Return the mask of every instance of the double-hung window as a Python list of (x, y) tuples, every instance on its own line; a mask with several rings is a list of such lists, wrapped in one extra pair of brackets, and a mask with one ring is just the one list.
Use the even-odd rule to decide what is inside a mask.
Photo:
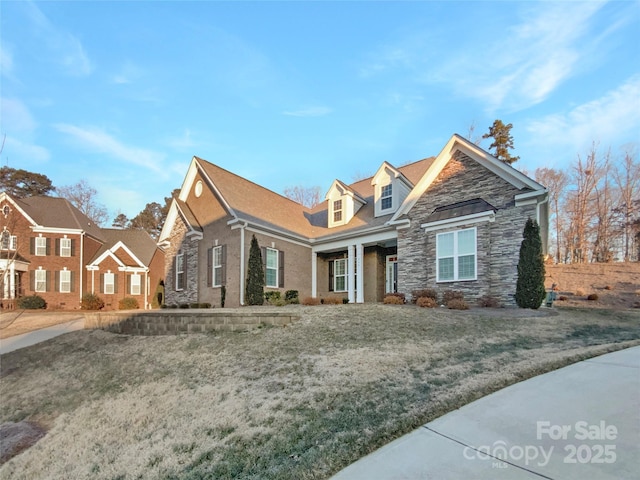
[(267, 287), (278, 288), (278, 250), (270, 248), (266, 248), (266, 259), (265, 284)]
[(131, 275), (130, 280), (130, 294), (133, 295), (140, 295), (141, 289), (141, 275), (136, 273)]
[(60, 256), (65, 257), (70, 257), (71, 255), (71, 239), (69, 238), (64, 238), (60, 239), (60, 253), (59, 251)]
[(381, 209), (386, 210), (392, 208), (392, 184), (389, 184), (381, 187)]
[(343, 218), (343, 204), (342, 199), (338, 200), (333, 201), (333, 221), (336, 222), (341, 222)]
[(115, 292), (115, 277), (114, 273), (110, 272), (108, 272), (104, 274), (104, 294), (114, 294)]
[(223, 280), (222, 276), (223, 270), (223, 246), (217, 246), (213, 248), (212, 255), (212, 271), (213, 287), (218, 287), (222, 286), (222, 282)]
[(476, 228), (454, 231), (436, 235), (437, 265), (437, 281), (440, 282), (464, 280), (476, 280)]
[(346, 258), (342, 259), (338, 259), (334, 261), (334, 291), (338, 292), (342, 292), (347, 290), (347, 259)]
[(38, 256), (46, 256), (47, 252), (47, 241), (46, 237), (40, 237), (42, 236), (38, 237), (35, 237), (35, 255)]
[(38, 269), (39, 270), (35, 270), (35, 291), (38, 292), (46, 292), (46, 284), (47, 274), (46, 270)]
[(175, 273), (176, 277), (175, 282), (175, 289), (180, 290), (184, 289), (185, 272), (184, 271), (184, 253), (177, 253), (175, 260)]
[(1, 235), (1, 246), (2, 250), (16, 250), (17, 244), (17, 238), (15, 235), (11, 235), (7, 230), (4, 230)]
[(71, 270), (64, 270), (60, 271), (59, 278), (59, 291), (62, 293), (67, 293), (71, 292)]

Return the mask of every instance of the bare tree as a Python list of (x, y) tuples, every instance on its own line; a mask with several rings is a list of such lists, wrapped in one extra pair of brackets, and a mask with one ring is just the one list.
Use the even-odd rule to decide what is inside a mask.
[(613, 260), (614, 256), (613, 248), (614, 238), (614, 232), (613, 223), (615, 218), (613, 193), (611, 184), (610, 175), (611, 166), (610, 161), (611, 156), (609, 151), (606, 152), (600, 170), (600, 181), (594, 186), (595, 216), (594, 220), (595, 222), (594, 230), (595, 235), (593, 247), (593, 259), (597, 262), (609, 262)]
[(561, 233), (564, 228), (566, 217), (560, 206), (564, 203), (564, 195), (568, 182), (567, 174), (563, 171), (550, 168), (538, 168), (535, 172), (535, 179), (548, 189), (552, 214), (553, 223), (555, 226), (555, 236), (556, 262), (561, 263)]
[(480, 135), (476, 134), (476, 132), (477, 126), (475, 121), (476, 120), (472, 121), (468, 128), (467, 133), (465, 137), (467, 139), (476, 145), (480, 145), (482, 143), (483, 137), (484, 136)]
[(317, 186), (310, 187), (294, 186), (292, 187), (286, 187), (284, 190), (284, 195), (288, 198), (308, 208), (313, 208), (322, 202), (321, 195), (321, 187)]
[(97, 190), (90, 186), (84, 179), (73, 185), (66, 186), (55, 188), (59, 196), (66, 199), (94, 222), (96, 225), (101, 226), (108, 221), (108, 213), (106, 207), (96, 202)]
[(597, 157), (597, 147), (594, 143), (585, 158), (578, 154), (576, 162), (571, 166), (570, 178), (572, 189), (568, 191), (567, 196), (566, 208), (569, 219), (569, 223), (567, 232), (570, 251), (571, 263), (582, 263), (589, 260), (588, 237), (590, 232), (591, 222), (594, 217), (594, 192), (601, 176), (602, 167)]
[(632, 249), (629, 244), (635, 239), (634, 230), (634, 222), (640, 215), (639, 207), (640, 199), (640, 164), (635, 153), (626, 152), (622, 162), (612, 173), (615, 184), (619, 192), (619, 202), (616, 209), (620, 214), (622, 218), (623, 242), (623, 255), (624, 261), (630, 261)]

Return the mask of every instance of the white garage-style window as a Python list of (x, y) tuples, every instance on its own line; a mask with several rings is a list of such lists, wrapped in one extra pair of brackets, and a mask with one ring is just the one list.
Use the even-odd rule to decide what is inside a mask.
[(465, 280), (475, 280), (477, 277), (477, 244), (476, 240), (477, 232), (476, 228), (470, 228), (461, 230), (438, 234), (436, 238), (437, 274), (437, 281), (441, 282)]

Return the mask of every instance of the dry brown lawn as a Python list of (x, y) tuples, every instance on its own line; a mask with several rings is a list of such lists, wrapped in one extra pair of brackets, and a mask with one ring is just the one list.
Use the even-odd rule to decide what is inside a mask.
[(562, 309), (527, 311), (512, 309), (477, 309), (458, 311), (389, 305), (291, 306), (303, 319), (285, 328), (266, 328), (247, 333), (146, 337), (135, 337), (96, 331), (74, 332), (45, 343), (1, 356), (0, 372), (0, 423), (28, 420), (44, 427), (48, 432), (37, 444), (0, 466), (0, 478), (30, 479), (47, 478), (102, 479), (301, 478), (326, 478), (376, 448), (430, 420), (509, 384), (598, 354), (640, 344), (640, 312), (634, 310)]
[(44, 328), (84, 318), (84, 312), (76, 311), (52, 311), (22, 310), (4, 311), (0, 310), (0, 339), (3, 339), (22, 334), (35, 330)]

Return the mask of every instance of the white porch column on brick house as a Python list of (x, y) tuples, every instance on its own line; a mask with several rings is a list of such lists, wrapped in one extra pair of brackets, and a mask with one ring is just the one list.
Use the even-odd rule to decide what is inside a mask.
[(363, 267), (364, 249), (362, 243), (358, 243), (355, 247), (356, 254), (355, 255), (355, 260), (356, 266), (355, 270), (356, 276), (356, 303), (364, 303), (364, 271)]
[(348, 279), (348, 295), (349, 303), (353, 303), (356, 301), (355, 294), (355, 245), (348, 245), (347, 269)]
[(312, 298), (317, 298), (317, 253), (312, 251), (311, 260), (312, 263), (311, 268), (311, 278), (312, 282), (311, 289), (311, 294)]

